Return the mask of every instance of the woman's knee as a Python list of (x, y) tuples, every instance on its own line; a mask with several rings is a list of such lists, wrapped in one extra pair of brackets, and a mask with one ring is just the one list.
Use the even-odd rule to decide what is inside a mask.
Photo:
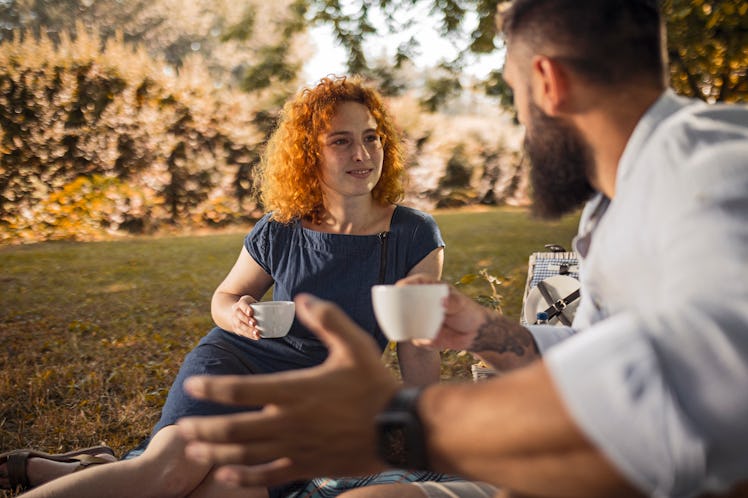
[(167, 498), (188, 496), (205, 478), (211, 469), (210, 465), (197, 463), (188, 459), (184, 453), (185, 443), (174, 426), (166, 426), (155, 435), (142, 455), (134, 459), (143, 471), (139, 473), (144, 479), (144, 487), (150, 489), (154, 496)]

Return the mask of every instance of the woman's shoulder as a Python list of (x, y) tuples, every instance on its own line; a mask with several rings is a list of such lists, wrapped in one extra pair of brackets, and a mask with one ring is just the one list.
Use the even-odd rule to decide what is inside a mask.
[(429, 213), (410, 207), (402, 205), (397, 205), (393, 214), (392, 223), (393, 226), (398, 225), (408, 225), (431, 224), (435, 223), (434, 219)]
[(278, 221), (273, 218), (272, 213), (267, 213), (260, 218), (255, 224), (246, 238), (258, 239), (256, 238), (274, 239), (286, 237), (290, 236), (297, 224), (297, 221), (291, 221), (287, 223), (283, 223)]
[(272, 211), (263, 215), (255, 224), (253, 228), (263, 230), (287, 230), (291, 229), (297, 225), (298, 221), (294, 219), (288, 222), (283, 222), (279, 221), (274, 217)]

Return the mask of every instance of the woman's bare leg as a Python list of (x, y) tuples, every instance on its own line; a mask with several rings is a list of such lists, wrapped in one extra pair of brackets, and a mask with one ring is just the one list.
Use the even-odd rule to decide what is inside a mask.
[(155, 435), (142, 455), (138, 457), (95, 467), (61, 477), (29, 491), (23, 498), (129, 498), (135, 496), (143, 498), (181, 498), (187, 496), (200, 485), (210, 471), (210, 467), (187, 459), (184, 453), (184, 443), (175, 426), (166, 426)]

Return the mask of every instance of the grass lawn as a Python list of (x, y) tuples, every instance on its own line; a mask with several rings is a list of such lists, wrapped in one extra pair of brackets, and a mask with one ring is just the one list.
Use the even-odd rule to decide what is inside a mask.
[[(0, 450), (29, 447), (55, 452), (106, 442), (119, 454), (137, 444), (151, 430), (183, 356), (212, 326), (208, 304), (214, 289), (229, 270), (241, 248), (244, 231), (205, 236), (143, 238), (87, 243), (48, 243), (29, 246), (0, 248), (0, 341)], [(547, 242), (569, 246), (576, 228), (576, 215), (553, 223), (532, 220), (524, 210), (506, 208), (477, 211), (447, 211), (434, 213), (447, 244), (444, 280), (453, 283), (482, 269), (504, 281), (499, 288), (505, 313), (518, 319), (530, 252), (541, 251)], [(444, 354), (444, 377), (469, 377), (466, 367), (473, 360), (464, 354)], [(473, 297), (492, 293), (484, 278), (462, 287)]]

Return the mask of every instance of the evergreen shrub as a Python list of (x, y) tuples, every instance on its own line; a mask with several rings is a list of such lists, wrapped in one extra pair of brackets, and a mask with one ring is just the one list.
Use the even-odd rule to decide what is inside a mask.
[[(256, 106), (248, 95), (215, 86), (199, 61), (187, 62), (176, 75), (168, 71), (166, 64), (123, 42), (121, 35), (102, 43), (97, 32), (78, 26), (76, 39), (63, 35), (56, 45), (45, 37), (21, 36), (0, 44), (0, 242), (34, 241), (56, 239), (91, 239), (94, 233), (115, 232), (119, 230), (148, 231), (165, 224), (182, 225), (202, 220), (236, 219), (253, 207), (249, 191), (241, 186), (251, 185), (251, 176), (264, 135), (255, 127)], [(222, 214), (216, 214), (218, 197)]]

